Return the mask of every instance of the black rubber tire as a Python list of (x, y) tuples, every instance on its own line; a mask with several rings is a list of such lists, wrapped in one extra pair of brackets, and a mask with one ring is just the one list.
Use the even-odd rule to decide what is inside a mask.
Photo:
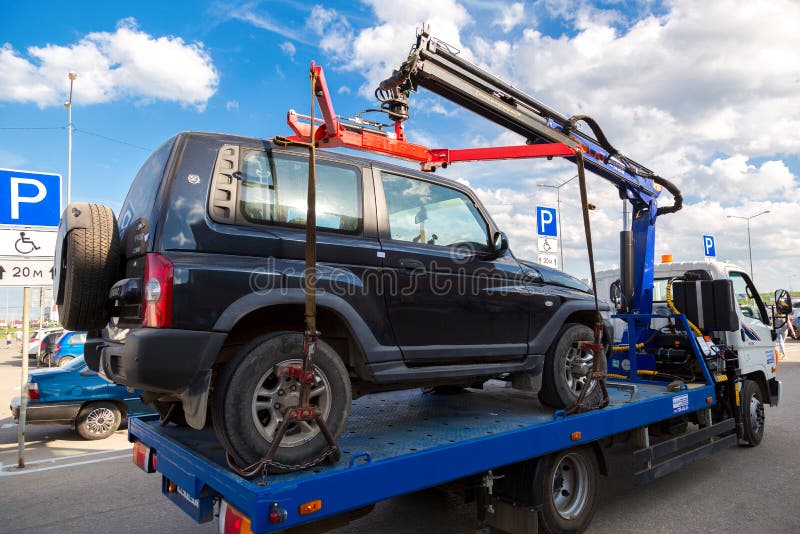
[[(546, 354), (543, 370), (542, 383), (539, 398), (542, 403), (551, 407), (559, 409), (573, 407), (579, 396), (569, 388), (565, 373), (567, 353), (577, 341), (594, 341), (594, 331), (584, 324), (568, 323), (564, 325)], [(589, 410), (599, 405), (602, 399), (602, 391), (598, 384), (594, 384), (591, 390), (586, 394), (582, 403), (582, 409)]]
[(66, 365), (73, 360), (74, 360), (74, 357), (70, 356), (64, 356), (58, 360), (57, 367), (62, 367)]
[[(745, 379), (742, 382), (740, 394), (740, 398), (743, 428), (743, 446), (754, 447), (760, 444), (763, 438), (765, 425), (765, 413), (761, 389), (755, 381)], [(756, 403), (751, 411), (751, 402)], [(753, 411), (755, 411), (755, 418), (754, 416)]]
[(61, 261), (63, 281), (63, 298), (58, 307), (61, 322), (68, 330), (92, 330), (104, 328), (110, 319), (110, 311), (108, 303), (109, 290), (119, 277), (120, 269), (120, 241), (116, 218), (112, 210), (106, 206), (89, 204), (91, 223), (90, 228), (75, 228), (66, 235), (61, 258), (56, 261)]
[[(598, 461), (595, 453), (589, 446), (585, 446), (554, 453), (546, 459), (548, 463), (542, 489), (542, 507), (539, 513), (539, 531), (551, 534), (576, 534), (584, 531), (588, 526), (595, 512), (597, 500), (596, 490), (599, 471)], [(582, 469), (585, 473), (585, 483), (581, 484), (583, 493), (576, 487), (569, 493), (563, 494), (568, 486), (559, 484), (571, 476), (573, 480), (583, 479), (583, 476), (576, 476)], [(567, 509), (558, 510), (555, 501), (556, 491), (566, 500)], [(576, 509), (570, 510), (573, 502)]]
[[(88, 440), (95, 440), (104, 439), (112, 435), (120, 426), (122, 417), (120, 412), (116, 405), (110, 402), (101, 401), (87, 404), (81, 409), (76, 420), (76, 430), (81, 437)], [(92, 423), (92, 417), (97, 417), (101, 415), (105, 418), (111, 417), (108, 425), (102, 424), (102, 430), (98, 430)]]
[[(252, 404), (255, 391), (261, 384), (261, 380), (276, 364), (288, 360), (302, 359), (303, 334), (295, 332), (276, 332), (256, 339), (238, 351), (234, 357), (225, 364), (214, 385), (214, 396), (212, 404), (212, 423), (219, 440), (240, 467), (246, 467), (262, 459), (271, 444), (258, 430), (254, 421)], [(320, 339), (314, 359), (315, 372), (324, 375), (330, 386), (330, 408), (326, 424), (334, 439), (338, 440), (343, 431), (349, 414), (352, 396), (348, 372), (339, 356), (332, 347)], [(324, 452), (328, 444), (320, 431), (308, 441), (291, 447), (279, 446), (273, 460), (292, 468), (269, 467), (271, 472), (280, 472), (297, 469), (309, 460)]]

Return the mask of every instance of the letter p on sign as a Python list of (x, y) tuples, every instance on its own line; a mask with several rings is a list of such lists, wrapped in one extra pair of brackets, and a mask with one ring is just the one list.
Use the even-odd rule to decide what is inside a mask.
[(556, 208), (549, 208), (541, 206), (537, 206), (536, 210), (537, 216), (537, 231), (538, 235), (544, 236), (557, 237)]
[(61, 202), (60, 197), (61, 179), (60, 175), (25, 171), (19, 171), (0, 169), (0, 225), (29, 226), (59, 226)]
[(703, 238), (705, 257), (715, 257), (715, 246), (714, 237), (710, 235), (704, 235)]

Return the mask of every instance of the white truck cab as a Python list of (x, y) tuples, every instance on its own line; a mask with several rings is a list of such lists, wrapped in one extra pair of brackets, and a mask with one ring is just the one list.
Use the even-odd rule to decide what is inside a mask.
[[(656, 264), (654, 268), (653, 313), (668, 315), (670, 311), (667, 304), (666, 293), (668, 280), (681, 276), (690, 271), (704, 271), (713, 280), (731, 279), (735, 300), (735, 308), (740, 326), (738, 331), (718, 332), (719, 342), (726, 345), (738, 355), (740, 373), (743, 378), (748, 378), (759, 384), (765, 401), (774, 406), (778, 405), (781, 394), (781, 384), (776, 378), (778, 354), (776, 342), (777, 336), (770, 320), (770, 315), (755, 286), (744, 268), (729, 262), (709, 261), (693, 261), (671, 262)], [(607, 270), (596, 273), (598, 297), (607, 301), (611, 300), (611, 287), (620, 277), (619, 270)], [(625, 330), (625, 322), (614, 318), (615, 342), (620, 342)], [(659, 328), (667, 325), (668, 319), (652, 321), (651, 328)]]

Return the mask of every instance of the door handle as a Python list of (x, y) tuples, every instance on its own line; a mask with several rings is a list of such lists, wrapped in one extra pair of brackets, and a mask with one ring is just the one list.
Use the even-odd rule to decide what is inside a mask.
[(399, 263), (401, 267), (410, 272), (424, 272), (425, 268), (424, 264), (420, 261), (415, 259), (410, 259), (406, 258), (400, 260)]

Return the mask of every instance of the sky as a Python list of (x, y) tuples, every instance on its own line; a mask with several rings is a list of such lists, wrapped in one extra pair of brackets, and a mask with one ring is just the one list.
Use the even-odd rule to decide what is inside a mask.
[[(422, 22), (429, 23), (433, 35), (460, 50), (460, 54), (562, 113), (592, 115), (618, 150), (678, 185), (685, 198), (684, 210), (658, 219), (656, 257), (671, 253), (676, 261), (703, 258), (703, 234), (715, 235), (717, 256), (749, 268), (747, 222), (728, 217), (770, 212), (750, 220), (754, 276), (760, 291), (784, 288), (800, 289), (800, 249), (798, 245), (800, 116), (800, 1), (669, 0), (537, 1), (437, 0), (322, 2), (287, 0), (240, 2), (0, 2), (0, 167), (67, 174), (67, 73), (74, 70), (72, 200), (104, 203), (118, 211), (135, 174), (150, 152), (180, 130), (206, 130), (267, 138), (290, 133), (284, 118), (289, 108), (308, 113), (308, 68), (312, 59), (324, 67), (337, 113), (346, 117), (375, 106), (373, 90), (406, 56)], [(577, 173), (569, 161), (534, 161), (464, 163), (439, 172), (472, 185), (508, 239), (517, 257), (537, 259), (536, 205), (556, 207), (555, 191), (538, 185), (563, 183)], [(467, 147), (516, 144), (523, 139), (422, 89), (411, 98), (411, 117), (405, 125), (409, 140), (432, 147)], [(622, 205), (615, 189), (599, 177), (588, 177), (597, 269), (617, 267)], [(579, 207), (577, 179), (560, 188), (565, 270), (584, 279), (589, 271)]]

